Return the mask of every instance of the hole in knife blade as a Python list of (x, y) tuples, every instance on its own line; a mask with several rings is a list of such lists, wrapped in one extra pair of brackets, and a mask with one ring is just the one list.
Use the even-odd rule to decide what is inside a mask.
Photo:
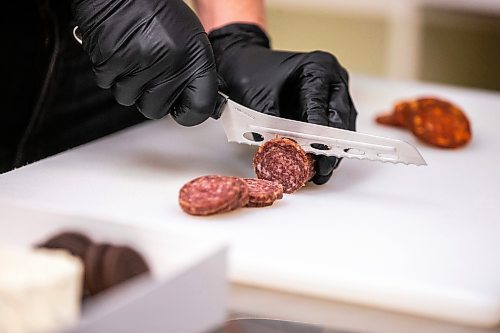
[(322, 150), (324, 151), (332, 149), (327, 145), (320, 143), (313, 143), (309, 145), (311, 146), (311, 147), (318, 150)]
[(352, 148), (347, 148), (349, 149), (344, 149), (344, 153), (345, 152), (352, 155), (363, 155), (366, 153), (363, 151), (358, 149)]
[(255, 132), (245, 132), (243, 135), (244, 138), (250, 141), (257, 142), (259, 142), (264, 141), (264, 137), (260, 134)]
[(378, 153), (377, 156), (383, 159), (388, 160), (396, 160), (399, 158), (396, 155), (387, 153)]

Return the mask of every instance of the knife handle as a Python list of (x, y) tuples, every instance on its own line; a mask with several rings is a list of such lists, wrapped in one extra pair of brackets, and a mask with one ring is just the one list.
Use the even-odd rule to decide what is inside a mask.
[(218, 92), (217, 96), (216, 105), (214, 110), (211, 116), (214, 119), (219, 119), (222, 114), (222, 112), (226, 103), (227, 103), (228, 97), (222, 93), (220, 92)]

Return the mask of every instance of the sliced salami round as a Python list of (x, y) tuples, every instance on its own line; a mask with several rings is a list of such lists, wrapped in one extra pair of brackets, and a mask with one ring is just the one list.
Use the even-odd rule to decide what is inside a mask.
[(273, 204), (277, 200), (283, 198), (283, 189), (282, 185), (276, 182), (266, 180), (262, 179), (250, 178), (244, 178), (249, 190), (249, 201), (246, 207), (260, 207), (269, 206)]
[(246, 205), (249, 199), (248, 188), (245, 182), (239, 178), (226, 176), (210, 175), (196, 178), (185, 184), (181, 189), (179, 195), (179, 203), (182, 208), (187, 214), (204, 216), (219, 213), (227, 212)]
[(313, 173), (311, 169), (313, 165), (304, 150), (294, 140), (278, 137), (268, 141), (260, 146), (253, 159), (254, 170), (258, 178), (277, 182), (283, 186), (284, 193), (292, 193), (303, 187), (310, 178)]
[(240, 190), (239, 194), (235, 199), (234, 201), (229, 204), (227, 208), (222, 210), (216, 213), (221, 213), (231, 211), (235, 209), (247, 206), (247, 205), (249, 201), (249, 189), (246, 183), (240, 178), (232, 177), (230, 177), (235, 179), (238, 184), (240, 188)]

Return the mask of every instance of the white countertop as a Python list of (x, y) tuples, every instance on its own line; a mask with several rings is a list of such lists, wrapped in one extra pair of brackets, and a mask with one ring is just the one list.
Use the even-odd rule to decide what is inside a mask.
[[(200, 175), (215, 173), (242, 176), (252, 176), (251, 159), (254, 148), (227, 143), (221, 126), (211, 119), (197, 128), (182, 128), (169, 120), (146, 123), (34, 164), (0, 176), (0, 200), (46, 209), (112, 219), (124, 223), (174, 226), (179, 229), (209, 237), (214, 235), (226, 237), (231, 244), (230, 267), (231, 279), (235, 282), (410, 313), (474, 325), (489, 326), (500, 323), (500, 181), (498, 166), (500, 161), (498, 127), (500, 123), (500, 94), (407, 82), (389, 81), (353, 76), (351, 90), (359, 112), (358, 131), (402, 139), (416, 145), (428, 163), (427, 167), (406, 166), (345, 159), (330, 182), (323, 186), (310, 186), (268, 208), (249, 209), (207, 218), (194, 218), (183, 213), (177, 203), (178, 190), (187, 181)], [(378, 112), (389, 109), (396, 100), (429, 94), (446, 98), (460, 105), (470, 117), (474, 135), (472, 143), (460, 150), (441, 150), (420, 144), (409, 132), (375, 125), (373, 119)]]

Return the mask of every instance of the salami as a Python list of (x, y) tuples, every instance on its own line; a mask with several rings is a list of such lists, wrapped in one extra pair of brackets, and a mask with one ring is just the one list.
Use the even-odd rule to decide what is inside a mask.
[(462, 146), (469, 142), (472, 136), (469, 121), (463, 111), (451, 103), (435, 98), (421, 98), (416, 100), (400, 102), (396, 104), (392, 114), (377, 116), (376, 121), (381, 124), (393, 126), (404, 127), (412, 131), (413, 134), (426, 143), (443, 148), (454, 148)]
[(313, 173), (311, 169), (313, 166), (311, 159), (297, 143), (290, 139), (280, 137), (276, 137), (260, 146), (253, 159), (254, 168), (257, 178), (277, 182), (283, 186), (284, 193), (292, 193), (303, 187), (310, 178)]
[(315, 165), (316, 161), (315, 155), (307, 153), (306, 156), (308, 161), (309, 169), (309, 173), (307, 179), (307, 181), (309, 181), (313, 178), (316, 173), (316, 169)]
[(182, 208), (187, 214), (204, 216), (231, 211), (240, 207), (248, 205), (249, 196), (248, 187), (244, 181), (238, 178), (234, 177), (214, 175), (209, 175), (196, 178), (184, 185), (181, 189), (179, 195), (179, 203)]
[(246, 183), (248, 187), (249, 193), (249, 201), (246, 207), (263, 207), (272, 205), (275, 201), (283, 197), (283, 188), (281, 184), (274, 182), (262, 179), (248, 178), (243, 179)]

